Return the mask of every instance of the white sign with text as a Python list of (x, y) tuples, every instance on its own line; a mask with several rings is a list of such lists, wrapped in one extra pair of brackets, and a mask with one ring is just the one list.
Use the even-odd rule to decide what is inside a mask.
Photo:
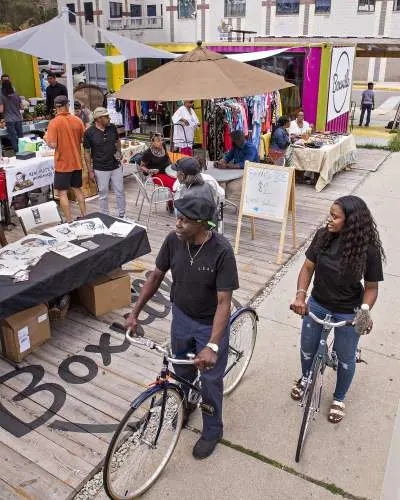
[(327, 122), (328, 122), (350, 111), (350, 105), (352, 78), (355, 53), (355, 47), (336, 47), (332, 49), (332, 53), (330, 79), (328, 103)]
[(6, 180), (8, 197), (10, 203), (14, 196), (34, 190), (46, 186), (52, 185), (54, 180), (54, 158), (33, 158), (28, 160), (17, 160), (13, 163), (5, 168)]

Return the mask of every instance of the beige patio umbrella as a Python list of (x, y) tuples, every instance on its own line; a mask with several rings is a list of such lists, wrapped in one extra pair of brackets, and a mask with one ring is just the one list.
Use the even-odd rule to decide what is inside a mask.
[(199, 41), (198, 47), (191, 51), (123, 86), (114, 96), (121, 99), (130, 100), (142, 100), (171, 101), (197, 99), (208, 99), (230, 97), (242, 97), (262, 94), (293, 86), (282, 77), (242, 62), (232, 60), (221, 54), (213, 52), (201, 46)]

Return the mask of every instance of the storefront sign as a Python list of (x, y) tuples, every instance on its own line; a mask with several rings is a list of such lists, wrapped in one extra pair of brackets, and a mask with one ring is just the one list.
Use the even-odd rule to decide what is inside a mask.
[(21, 194), (46, 186), (52, 185), (54, 178), (54, 162), (53, 158), (38, 158), (30, 160), (19, 161), (17, 165), (5, 168), (7, 189), (8, 196), (10, 203), (14, 196)]
[(328, 104), (327, 122), (328, 122), (348, 112), (350, 108), (350, 103), (353, 67), (355, 52), (355, 47), (341, 47), (339, 48), (333, 48), (332, 53), (330, 81)]

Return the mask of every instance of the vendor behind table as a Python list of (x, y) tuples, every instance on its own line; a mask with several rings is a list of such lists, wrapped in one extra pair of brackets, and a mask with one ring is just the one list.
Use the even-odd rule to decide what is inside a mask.
[[(246, 161), (259, 162), (259, 156), (256, 146), (250, 141), (246, 140), (244, 132), (240, 129), (235, 131), (231, 132), (232, 149), (226, 153), (223, 160), (215, 162), (215, 167), (223, 169), (244, 169), (244, 165)], [(242, 178), (228, 182), (226, 186), (226, 197), (229, 198), (234, 194), (240, 194), (242, 186)]]

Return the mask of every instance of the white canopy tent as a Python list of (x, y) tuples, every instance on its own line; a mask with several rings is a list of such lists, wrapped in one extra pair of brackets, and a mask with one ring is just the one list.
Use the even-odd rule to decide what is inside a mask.
[(286, 47), (286, 48), (261, 51), (248, 52), (244, 53), (232, 54), (227, 54), (227, 57), (234, 60), (242, 62), (249, 62), (266, 58), (272, 57), (281, 53), (288, 51), (290, 47)]
[(165, 51), (159, 50), (104, 30), (98, 30), (120, 51), (121, 56), (104, 57), (87, 43), (69, 23), (68, 17), (69, 9), (63, 8), (63, 14), (43, 24), (0, 38), (0, 49), (10, 49), (66, 64), (67, 89), (70, 102), (73, 110), (73, 87), (72, 64), (92, 64), (108, 62), (119, 63), (131, 58), (158, 58), (173, 59), (175, 55)]

